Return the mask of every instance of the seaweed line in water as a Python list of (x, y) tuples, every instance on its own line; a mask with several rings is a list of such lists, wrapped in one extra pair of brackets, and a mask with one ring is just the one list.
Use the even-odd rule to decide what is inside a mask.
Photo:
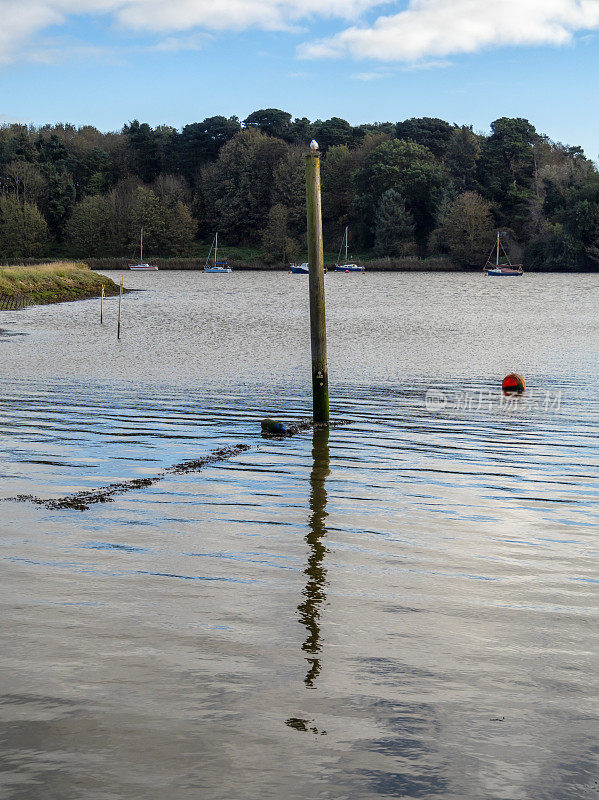
[[(91, 490), (85, 490), (59, 498), (46, 499), (24, 494), (9, 498), (5, 500), (20, 502), (30, 502), (52, 510), (71, 509), (83, 511), (89, 509), (90, 505), (98, 503), (112, 502), (112, 498), (132, 490), (148, 487), (160, 481), (170, 474), (178, 475), (198, 471), (207, 465), (224, 461), (250, 449), (250, 445), (238, 444), (234, 446), (220, 448), (198, 459), (185, 461), (174, 465), (151, 477), (133, 479), (108, 485)], [(270, 433), (263, 432), (263, 437), (284, 439), (309, 429), (332, 428), (348, 424), (343, 421), (332, 421), (328, 423), (316, 423), (311, 419), (307, 418), (285, 427), (284, 432)]]
[(139, 478), (112, 484), (92, 490), (79, 492), (59, 498), (51, 499), (38, 498), (32, 495), (20, 495), (6, 499), (21, 502), (31, 502), (51, 510), (69, 509), (82, 510), (88, 510), (91, 504), (111, 502), (113, 496), (123, 494), (131, 490), (147, 487), (163, 479), (170, 474), (183, 474), (201, 470), (205, 466), (227, 460), (251, 448), (246, 444), (238, 444), (234, 446), (220, 448), (198, 459), (185, 461), (168, 468), (154, 476), (146, 478)]

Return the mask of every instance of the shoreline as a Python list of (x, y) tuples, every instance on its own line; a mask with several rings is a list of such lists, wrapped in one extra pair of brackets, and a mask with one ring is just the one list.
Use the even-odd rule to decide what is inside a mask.
[(101, 296), (103, 285), (105, 296), (113, 296), (119, 293), (119, 287), (112, 279), (98, 274), (90, 269), (87, 264), (79, 262), (50, 262), (46, 261), (36, 265), (23, 264), (7, 266), (0, 266), (0, 309), (11, 311), (34, 305), (43, 305), (97, 298)]
[[(364, 265), (366, 272), (404, 272), (482, 273), (483, 268), (478, 266), (473, 267), (457, 264), (444, 256), (424, 259), (411, 258), (395, 259), (356, 260)], [(203, 272), (205, 259), (195, 258), (162, 258), (156, 257), (149, 260), (157, 265), (160, 271), (180, 271)], [(245, 272), (289, 272), (289, 264), (267, 264), (259, 261), (230, 258), (228, 262), (234, 271)], [(130, 259), (123, 257), (89, 258), (84, 262), (90, 271), (129, 271)], [(593, 270), (525, 269), (525, 273), (552, 274), (592, 274), (599, 273), (599, 269)], [(42, 260), (26, 259), (21, 262), (23, 267), (52, 266), (65, 263), (64, 261), (48, 259)], [(333, 271), (333, 262), (324, 263), (328, 271)], [(82, 296), (64, 298), (65, 302), (71, 299), (86, 299)], [(6, 268), (0, 264), (0, 274)], [(46, 302), (62, 302), (62, 300), (49, 300)], [(91, 293), (89, 297), (99, 296), (99, 288), (98, 295)], [(67, 262), (75, 266), (76, 262)], [(105, 294), (109, 294), (107, 286)]]

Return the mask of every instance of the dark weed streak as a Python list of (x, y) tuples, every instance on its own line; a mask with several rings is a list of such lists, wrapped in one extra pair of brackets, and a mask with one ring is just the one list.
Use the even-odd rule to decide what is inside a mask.
[(199, 459), (186, 461), (172, 466), (154, 476), (146, 478), (139, 478), (112, 484), (89, 491), (83, 491), (60, 498), (50, 499), (45, 499), (29, 495), (19, 495), (8, 500), (20, 502), (30, 502), (52, 510), (71, 509), (83, 511), (89, 509), (91, 504), (111, 502), (114, 496), (123, 494), (132, 490), (148, 487), (162, 480), (170, 474), (184, 474), (198, 471), (209, 465), (227, 460), (249, 449), (250, 445), (238, 444), (234, 446), (220, 448)]

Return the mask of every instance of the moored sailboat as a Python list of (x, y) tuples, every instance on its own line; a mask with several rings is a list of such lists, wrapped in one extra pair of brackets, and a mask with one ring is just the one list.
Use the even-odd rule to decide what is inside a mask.
[[(204, 268), (204, 273), (221, 274), (227, 274), (232, 272), (232, 269), (225, 259), (217, 260), (218, 244), (218, 232), (216, 232), (215, 236), (208, 255)], [(212, 265), (210, 267), (210, 257), (214, 249), (214, 257)]]
[(128, 269), (135, 271), (154, 271), (158, 270), (158, 266), (149, 264), (143, 262), (143, 225), (140, 231), (140, 262), (136, 265), (130, 265)]
[[(493, 277), (502, 276), (521, 276), (523, 273), (522, 265), (512, 265), (506, 252), (501, 243), (500, 234), (498, 231), (496, 245), (489, 257), (483, 271), (485, 276)], [(500, 263), (500, 248), (508, 263)], [(495, 254), (495, 265), (491, 260), (494, 252)]]
[[(344, 237), (342, 242), (335, 267), (335, 271), (348, 273), (351, 272), (359, 272), (364, 273), (366, 268), (348, 260), (348, 228), (346, 225)], [(340, 257), (344, 246), (345, 246), (345, 263), (339, 264)]]

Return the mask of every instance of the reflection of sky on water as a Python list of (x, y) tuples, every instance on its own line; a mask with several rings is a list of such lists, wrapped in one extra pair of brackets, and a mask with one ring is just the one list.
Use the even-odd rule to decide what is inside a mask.
[[(349, 426), (281, 441), (259, 439), (259, 419), (266, 414), (300, 416), (309, 403), (303, 385), (305, 346), (297, 283), (281, 275), (257, 305), (262, 276), (239, 276), (234, 293), (195, 280), (186, 294), (181, 276), (159, 276), (171, 293), (130, 295), (127, 337), (119, 350), (108, 330), (91, 329), (93, 303), (28, 310), (0, 323), (21, 326), (30, 335), (0, 342), (4, 371), (0, 404), (0, 494), (56, 496), (154, 472), (222, 445), (247, 441), (251, 451), (197, 474), (176, 476), (84, 512), (52, 511), (26, 504), (0, 503), (1, 645), (3, 656), (0, 796), (31, 800), (121, 797), (165, 798), (323, 798), (440, 797), (449, 800), (562, 800), (595, 792), (596, 675), (597, 451), (597, 331), (594, 276), (535, 276), (535, 296), (514, 289), (509, 327), (522, 324), (516, 364), (508, 362), (501, 305), (491, 305), (481, 333), (481, 302), (504, 300), (459, 275), (453, 286), (440, 276), (366, 276), (358, 299), (347, 284), (329, 282), (331, 377), (337, 411)], [(494, 390), (493, 375), (505, 367), (565, 393), (561, 410), (521, 406), (508, 417), (472, 409), (429, 414), (423, 402), (428, 386), (454, 391), (462, 374), (470, 387)], [(575, 302), (579, 327), (568, 340), (568, 362), (561, 336), (572, 323)], [(239, 362), (240, 384), (218, 383)]]

